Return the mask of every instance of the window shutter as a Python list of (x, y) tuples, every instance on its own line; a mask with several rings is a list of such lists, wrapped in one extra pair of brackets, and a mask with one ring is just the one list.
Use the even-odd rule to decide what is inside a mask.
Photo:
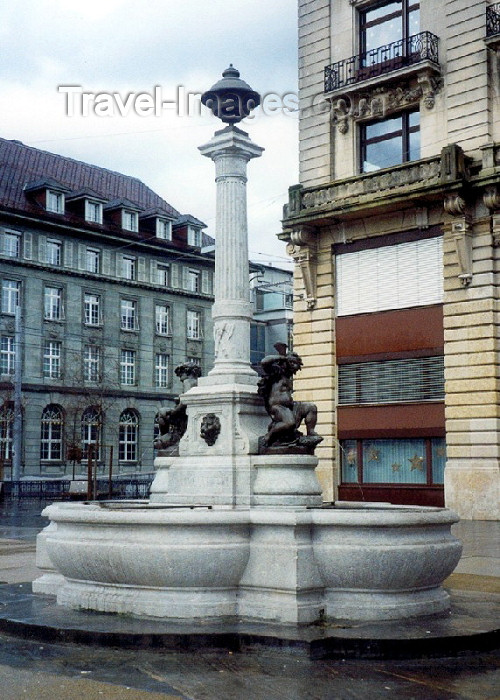
[(212, 293), (211, 276), (211, 271), (207, 270), (202, 270), (202, 293), (207, 295)]
[(150, 265), (150, 280), (151, 284), (158, 284), (157, 264), (158, 264), (156, 260), (151, 260)]
[(73, 243), (70, 241), (64, 241), (64, 267), (73, 267)]
[(86, 248), (85, 244), (79, 243), (78, 246), (78, 269), (81, 270), (85, 270), (86, 268)]
[(438, 237), (337, 255), (336, 262), (337, 314), (341, 316), (441, 303), (443, 296), (442, 237)]
[(111, 251), (104, 249), (102, 252), (102, 271), (103, 275), (110, 275), (111, 273)]
[[(23, 243), (24, 247), (23, 255), (26, 260), (32, 260), (32, 241), (33, 237), (31, 232), (26, 232), (24, 235), (24, 239)], [(4, 242), (0, 241), (0, 245)]]
[(171, 267), (171, 280), (172, 288), (179, 288), (179, 265), (177, 264), (172, 264)]
[(183, 265), (182, 270), (182, 287), (185, 291), (189, 289), (189, 270), (190, 269)]
[(143, 257), (139, 257), (138, 260), (137, 277), (138, 281), (142, 282), (146, 281), (146, 259)]
[(38, 240), (38, 256), (39, 262), (44, 263), (46, 263), (46, 236), (42, 235), (39, 235)]

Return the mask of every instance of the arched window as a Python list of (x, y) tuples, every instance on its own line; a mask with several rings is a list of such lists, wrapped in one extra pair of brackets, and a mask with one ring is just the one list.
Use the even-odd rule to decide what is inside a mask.
[(2, 462), (11, 461), (12, 457), (14, 409), (12, 402), (5, 402), (0, 408), (0, 459)]
[(101, 456), (102, 440), (102, 433), (103, 415), (97, 407), (93, 406), (86, 408), (82, 415), (81, 427), (82, 459), (87, 459), (89, 446), (92, 445), (94, 453), (93, 456), (99, 460)]
[(137, 412), (132, 409), (126, 409), (120, 414), (119, 431), (119, 461), (126, 462), (137, 462), (138, 446), (139, 418)]
[(63, 453), (63, 429), (64, 421), (62, 408), (54, 404), (50, 404), (43, 409), (41, 421), (41, 445), (40, 456), (41, 460), (61, 461)]

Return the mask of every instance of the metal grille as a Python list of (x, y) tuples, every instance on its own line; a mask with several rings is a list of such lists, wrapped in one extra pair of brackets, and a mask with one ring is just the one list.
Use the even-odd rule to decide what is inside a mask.
[(500, 33), (500, 2), (486, 7), (486, 36), (489, 37), (494, 36)]
[(432, 357), (358, 363), (339, 365), (339, 396), (338, 401), (339, 405), (374, 404), (409, 402), (437, 401), (444, 399), (444, 358), (440, 356)]
[(426, 31), (379, 47), (343, 60), (325, 67), (324, 72), (324, 91), (328, 92), (397, 70), (401, 68), (428, 60), (439, 66), (438, 49), (439, 38), (430, 32)]

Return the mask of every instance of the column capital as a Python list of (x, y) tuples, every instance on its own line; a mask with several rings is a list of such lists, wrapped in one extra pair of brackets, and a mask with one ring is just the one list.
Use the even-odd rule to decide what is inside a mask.
[(260, 157), (265, 149), (259, 146), (252, 141), (247, 133), (235, 126), (229, 126), (221, 130), (217, 131), (209, 142), (199, 147), (201, 154), (214, 160), (226, 156), (237, 156), (243, 158), (247, 161), (253, 158)]

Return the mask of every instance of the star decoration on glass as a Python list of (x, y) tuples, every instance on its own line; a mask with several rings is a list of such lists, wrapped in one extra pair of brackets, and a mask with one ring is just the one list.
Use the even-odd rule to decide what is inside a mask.
[(371, 448), (368, 452), (368, 461), (379, 461), (380, 451), (374, 448)]
[(439, 447), (441, 448), (437, 448), (436, 452), (437, 456), (442, 457), (443, 457), (446, 455), (446, 451), (444, 447)]
[(350, 467), (355, 468), (357, 455), (355, 450), (350, 450), (347, 454), (347, 463)]
[(401, 470), (402, 464), (398, 463), (395, 463), (391, 465), (392, 467), (392, 471), (394, 472), (398, 472)]
[(414, 457), (410, 458), (409, 461), (411, 465), (410, 471), (418, 470), (423, 471), (423, 466), (424, 458), (415, 454)]

